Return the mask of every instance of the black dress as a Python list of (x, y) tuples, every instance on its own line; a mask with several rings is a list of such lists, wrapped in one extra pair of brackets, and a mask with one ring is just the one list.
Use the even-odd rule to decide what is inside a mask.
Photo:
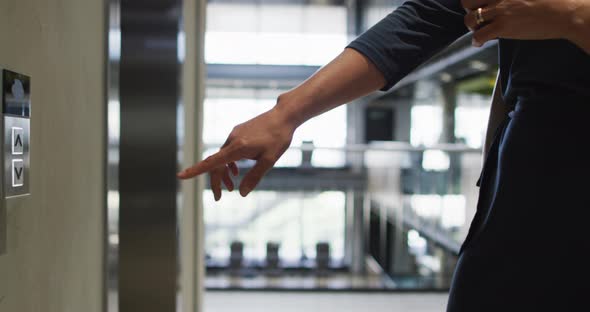
[[(551, 40), (529, 41), (500, 39), (500, 68), (505, 102), (514, 109), (498, 129), (481, 176), (478, 206), (467, 237), (462, 247), (451, 287), (447, 311), (587, 311), (590, 292), (590, 159), (590, 95), (590, 55), (566, 40)], [(349, 45), (369, 58), (380, 70), (388, 80), (387, 90), (421, 63), (468, 31), (463, 24), (464, 11), (459, 0), (413, 0), (405, 3), (390, 15)]]

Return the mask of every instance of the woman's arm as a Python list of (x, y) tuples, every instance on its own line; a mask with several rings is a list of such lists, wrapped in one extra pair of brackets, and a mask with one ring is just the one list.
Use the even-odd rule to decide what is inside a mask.
[(221, 181), (230, 189), (234, 189), (229, 174), (234, 162), (241, 159), (251, 159), (257, 162), (244, 177), (239, 188), (241, 196), (246, 196), (272, 167), (290, 145), (295, 129), (307, 120), (324, 112), (378, 89), (387, 89), (391, 87), (420, 64), (468, 31), (463, 22), (464, 11), (459, 0), (409, 0), (396, 10), (349, 45), (342, 54), (296, 88), (280, 96), (274, 108), (250, 120), (235, 127), (219, 152), (178, 174), (179, 178), (186, 179), (208, 172), (210, 173), (211, 187), (217, 201), (221, 196)]
[(289, 146), (296, 128), (309, 119), (342, 104), (381, 88), (386, 84), (385, 78), (372, 62), (358, 52), (352, 49), (346, 49), (343, 53), (296, 88), (280, 96), (274, 108), (242, 124), (236, 126), (219, 152), (178, 174), (178, 178), (185, 179), (209, 172), (212, 191), (216, 200), (221, 199), (221, 182), (231, 191), (234, 187), (229, 174), (237, 175), (237, 168), (233, 162), (243, 159), (257, 160), (255, 166), (246, 174), (239, 188), (240, 194), (244, 197), (253, 190), (262, 178), (272, 167)]
[(465, 12), (459, 0), (409, 0), (351, 43), (342, 54), (300, 86), (279, 98), (278, 108), (285, 110), (298, 125), (309, 119), (333, 108), (378, 89), (387, 90), (425, 61), (468, 31), (464, 23)]
[(386, 83), (385, 77), (369, 59), (354, 49), (346, 49), (339, 56), (312, 76), (298, 87), (280, 96), (274, 109), (283, 120), (295, 128), (311, 118), (336, 107), (384, 87)]

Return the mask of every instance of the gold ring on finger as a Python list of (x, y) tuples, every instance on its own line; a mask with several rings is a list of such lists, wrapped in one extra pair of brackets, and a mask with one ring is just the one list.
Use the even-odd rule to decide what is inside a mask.
[(486, 22), (483, 16), (483, 7), (482, 9), (481, 7), (476, 10), (476, 22), (478, 26), (480, 26)]

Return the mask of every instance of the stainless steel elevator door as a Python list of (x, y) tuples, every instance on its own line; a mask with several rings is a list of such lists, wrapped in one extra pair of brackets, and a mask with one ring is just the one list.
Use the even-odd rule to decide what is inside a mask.
[(141, 0), (123, 0), (120, 5), (121, 19), (121, 55), (119, 65), (120, 123), (118, 186), (120, 204), (119, 219), (119, 312), (176, 311), (178, 269), (177, 194), (178, 184), (176, 179), (178, 142), (177, 135), (177, 109), (179, 101), (180, 71), (177, 46), (180, 18), (180, 1), (172, 0), (149, 1)]

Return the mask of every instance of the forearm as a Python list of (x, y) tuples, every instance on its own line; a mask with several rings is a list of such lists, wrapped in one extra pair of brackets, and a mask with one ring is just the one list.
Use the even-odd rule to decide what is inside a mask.
[(464, 24), (464, 10), (458, 0), (413, 0), (406, 2), (351, 43), (343, 53), (301, 85), (293, 90), (282, 95), (275, 109), (288, 116), (285, 122), (293, 122), (297, 126), (309, 119), (333, 108), (379, 89), (389, 89), (423, 62), (465, 33), (467, 29)]
[(322, 113), (360, 97), (382, 88), (386, 83), (384, 76), (370, 60), (360, 53), (352, 49), (346, 49), (338, 57), (318, 71), (310, 78), (294, 89), (280, 96), (275, 109), (281, 112), (288, 122), (292, 122), (296, 128), (306, 121)]

